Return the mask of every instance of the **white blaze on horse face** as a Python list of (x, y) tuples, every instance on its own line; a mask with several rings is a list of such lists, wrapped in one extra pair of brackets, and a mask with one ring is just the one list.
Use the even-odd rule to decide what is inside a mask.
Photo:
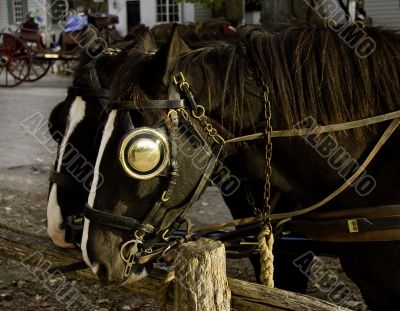
[[(98, 154), (96, 161), (93, 180), (90, 191), (88, 201), (88, 206), (93, 207), (96, 195), (96, 191), (98, 186), (99, 178), (99, 169), (102, 159), (105, 148), (111, 136), (114, 129), (114, 123), (116, 115), (116, 111), (115, 110), (110, 113), (106, 124), (104, 130)], [(87, 245), (89, 230), (90, 222), (86, 217), (84, 221), (84, 226), (81, 244), (81, 247), (83, 258), (87, 265), (91, 267), (92, 271), (96, 274), (98, 269), (98, 264), (92, 265), (88, 256), (87, 249)]]
[[(49, 196), (47, 208), (47, 231), (54, 244), (63, 248), (74, 248), (74, 244), (65, 242), (65, 229), (61, 229), (63, 221), (61, 210), (57, 197), (57, 184), (52, 184)], [(68, 121), (66, 129), (66, 133), (62, 141), (57, 162), (56, 172), (60, 172), (62, 164), (62, 160), (69, 140), (77, 125), (84, 119), (85, 115), (86, 102), (82, 100), (80, 96), (76, 97), (69, 110)]]
[(52, 240), (55, 245), (62, 248), (75, 248), (74, 244), (65, 242), (65, 230), (60, 228), (63, 222), (63, 218), (62, 218), (60, 206), (58, 205), (57, 194), (57, 188), (56, 184), (53, 184), (50, 193), (48, 201), (47, 212), (47, 230), (48, 234)]

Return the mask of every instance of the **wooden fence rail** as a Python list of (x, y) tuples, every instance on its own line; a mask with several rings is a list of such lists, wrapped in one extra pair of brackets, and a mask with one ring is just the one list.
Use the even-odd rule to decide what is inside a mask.
[[(260, 311), (261, 310), (287, 310), (302, 311), (306, 310), (325, 311), (349, 310), (322, 300), (274, 288), (269, 288), (261, 285), (230, 278), (228, 278), (228, 283), (231, 294), (231, 304), (232, 310)], [(26, 265), (37, 265), (37, 257), (32, 254), (39, 254), (55, 267), (71, 264), (81, 260), (81, 255), (79, 251), (75, 250), (66, 250), (57, 248), (48, 240), (25, 234), (16, 233), (5, 229), (0, 228), (0, 256), (22, 262)], [(127, 285), (123, 287), (128, 294), (134, 294), (141, 295), (155, 299), (158, 299), (158, 290), (162, 285), (167, 271), (155, 270), (149, 276), (142, 280), (131, 285)], [(92, 272), (87, 269), (68, 273), (69, 278), (98, 282)], [(168, 291), (168, 303), (172, 303), (174, 298), (173, 289), (172, 285)]]

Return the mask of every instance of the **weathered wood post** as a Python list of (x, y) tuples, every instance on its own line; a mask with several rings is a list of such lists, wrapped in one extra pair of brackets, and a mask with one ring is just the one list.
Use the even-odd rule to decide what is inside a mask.
[(226, 273), (226, 258), (224, 245), (220, 242), (202, 238), (197, 241), (186, 243), (180, 246), (178, 254), (174, 264), (175, 278), (174, 283), (175, 287), (174, 302), (174, 310), (179, 311), (183, 310), (192, 311), (230, 311), (231, 292), (228, 286), (228, 281)]
[[(44, 275), (52, 275), (47, 270), (50, 266), (54, 267), (73, 264), (82, 259), (80, 251), (69, 249), (62, 249), (55, 247), (48, 238), (41, 238), (27, 233), (23, 233), (19, 230), (11, 230), (0, 222), (0, 256), (21, 262), (26, 266), (32, 266), (31, 270), (38, 274), (42, 284)], [(320, 299), (265, 286), (236, 279), (228, 278), (229, 286), (232, 292), (232, 305), (236, 310), (257, 311), (302, 311), (307, 310), (330, 311), (351, 311)], [(122, 287), (109, 288), (109, 295), (120, 294), (122, 290), (128, 295), (143, 295), (155, 299), (159, 299), (159, 289), (165, 285), (166, 273), (160, 270), (154, 270), (149, 276), (142, 280)], [(71, 271), (67, 274), (68, 278), (83, 280), (94, 285), (99, 283), (90, 269)], [(221, 273), (225, 274), (225, 258), (222, 254), (221, 257), (216, 256), (212, 258), (220, 258), (216, 263), (213, 259), (209, 265), (220, 265), (218, 269), (212, 266), (213, 271), (221, 271), (214, 276), (212, 271), (209, 277), (217, 278)], [(194, 310), (191, 305), (179, 305), (182, 300), (177, 300), (176, 310)], [(173, 301), (173, 287), (171, 286), (166, 294), (167, 302), (171, 305)], [(184, 271), (177, 270), (177, 280)], [(227, 289), (224, 293), (228, 299), (231, 293)], [(83, 299), (78, 302), (85, 304), (87, 300)], [(199, 265), (194, 265), (195, 259), (192, 265), (197, 270)], [(194, 250), (201, 247), (195, 244)], [(224, 254), (222, 244), (220, 250)], [(219, 260), (223, 261), (223, 268)], [(228, 309), (217, 309), (209, 310), (226, 310)], [(201, 243), (203, 242), (188, 242), (192, 243)], [(199, 251), (202, 255), (205, 251)], [(190, 255), (192, 259), (196, 257)]]

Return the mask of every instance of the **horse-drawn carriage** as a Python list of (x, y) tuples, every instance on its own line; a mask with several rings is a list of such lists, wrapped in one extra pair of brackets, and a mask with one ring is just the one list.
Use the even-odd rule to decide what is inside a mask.
[(54, 60), (60, 60), (66, 62), (77, 60), (79, 59), (81, 51), (94, 42), (99, 35), (103, 39), (105, 44), (110, 44), (120, 39), (115, 30), (114, 24), (118, 23), (118, 16), (100, 14), (94, 14), (89, 16), (89, 25), (82, 30), (62, 33), (61, 48), (56, 52), (47, 48), (43, 43), (39, 31), (25, 28), (20, 28), (14, 33), (0, 32), (0, 87), (11, 87), (16, 86), (25, 81), (30, 82), (36, 81), (43, 77), (49, 70)]

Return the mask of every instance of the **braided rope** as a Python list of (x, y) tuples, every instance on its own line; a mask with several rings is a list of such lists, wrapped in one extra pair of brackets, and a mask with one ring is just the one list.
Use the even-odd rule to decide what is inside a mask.
[(12, 226), (0, 222), (0, 229), (2, 229), (13, 232), (19, 234), (27, 236), (31, 236), (42, 239), (48, 239), (48, 236), (42, 234), (31, 232), (16, 228)]
[(263, 285), (270, 287), (274, 287), (274, 281), (273, 277), (274, 271), (273, 261), (274, 257), (272, 252), (273, 248), (274, 239), (270, 224), (265, 224), (262, 228), (258, 236), (258, 245), (260, 253), (260, 257), (261, 269), (260, 278)]
[(174, 270), (171, 270), (167, 275), (164, 280), (159, 290), (159, 298), (158, 296), (159, 310), (162, 311), (166, 311), (167, 309), (168, 290), (169, 286), (174, 279), (175, 279), (175, 275)]

